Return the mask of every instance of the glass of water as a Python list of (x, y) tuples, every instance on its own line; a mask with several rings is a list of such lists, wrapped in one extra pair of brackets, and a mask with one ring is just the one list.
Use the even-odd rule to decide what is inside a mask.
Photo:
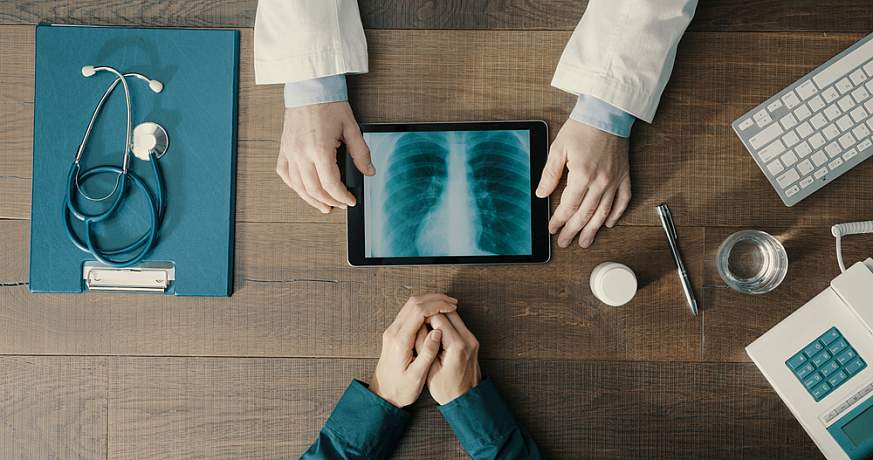
[(766, 232), (755, 230), (743, 230), (730, 235), (721, 245), (718, 251), (716, 262), (720, 276), (727, 285), (739, 292), (749, 294), (761, 294), (769, 292), (779, 286), (786, 276), (788, 269), (788, 258), (784, 247), (779, 240)]

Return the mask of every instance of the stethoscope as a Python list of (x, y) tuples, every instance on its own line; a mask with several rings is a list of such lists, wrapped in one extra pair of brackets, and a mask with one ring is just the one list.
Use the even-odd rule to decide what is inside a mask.
[[(84, 66), (81, 71), (84, 77), (91, 77), (99, 71), (105, 71), (114, 74), (115, 78), (103, 94), (95, 108), (68, 174), (68, 179), (63, 216), (69, 239), (81, 250), (91, 254), (99, 263), (115, 267), (127, 267), (140, 262), (155, 245), (165, 210), (165, 188), (162, 175), (157, 162), (168, 150), (169, 140), (165, 129), (157, 123), (149, 122), (141, 123), (131, 130), (132, 107), (127, 78), (132, 77), (147, 82), (150, 89), (155, 93), (160, 93), (163, 89), (162, 83), (135, 72), (122, 73), (110, 66)], [(83, 170), (80, 164), (96, 120), (107, 100), (119, 83), (123, 87), (127, 112), (126, 129), (121, 166), (107, 165), (98, 166)], [(129, 180), (148, 200), (148, 229), (128, 245), (112, 249), (99, 248), (95, 242), (92, 229), (93, 225), (107, 220), (117, 212), (125, 198)], [(106, 174), (116, 174), (115, 186), (107, 195), (100, 197), (91, 196), (82, 189), (82, 185), (93, 177)], [(129, 169), (130, 153), (140, 159), (150, 162), (156, 189), (154, 195), (144, 181)], [(92, 214), (87, 213), (80, 209), (74, 198), (77, 194), (90, 201), (99, 202), (113, 198), (105, 210)], [(71, 216), (84, 224), (83, 237), (79, 237), (73, 229)]]

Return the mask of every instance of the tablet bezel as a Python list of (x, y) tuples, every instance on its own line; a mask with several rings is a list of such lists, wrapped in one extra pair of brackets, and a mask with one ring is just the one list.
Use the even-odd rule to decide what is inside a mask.
[(340, 149), (340, 163), (343, 167), (343, 181), (356, 198), (357, 205), (347, 209), (347, 261), (353, 266), (420, 265), (445, 264), (511, 264), (544, 263), (550, 259), (550, 234), (548, 230), (549, 210), (549, 198), (536, 198), (535, 191), (545, 165), (548, 152), (548, 127), (546, 121), (536, 120), (521, 121), (438, 122), (434, 123), (368, 123), (360, 125), (362, 132), (475, 131), (526, 130), (530, 132), (530, 160), (532, 255), (459, 256), (417, 257), (365, 257), (364, 209), (369, 204), (365, 202), (363, 190), (363, 176), (355, 167), (349, 155), (345, 154), (345, 149)]

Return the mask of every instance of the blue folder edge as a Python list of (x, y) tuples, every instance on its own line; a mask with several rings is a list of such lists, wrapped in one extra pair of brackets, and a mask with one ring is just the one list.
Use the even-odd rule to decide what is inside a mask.
[[(232, 29), (208, 29), (212, 31), (219, 30), (232, 33), (233, 41), (232, 89), (233, 93), (232, 102), (231, 153), (229, 163), (231, 175), (228, 179), (230, 184), (228, 225), (227, 232), (228, 237), (227, 250), (228, 272), (226, 278), (226, 285), (221, 288), (204, 291), (181, 292), (176, 290), (173, 284), (171, 294), (181, 296), (229, 296), (233, 293), (234, 277), (235, 224), (236, 174), (236, 157), (238, 153), (239, 67), (239, 54), (240, 34), (238, 30)], [(36, 232), (31, 224), (30, 241), (30, 267), (28, 287), (31, 293), (85, 292), (84, 281), (79, 279), (79, 289), (56, 289), (44, 286), (42, 282), (34, 284), (34, 246), (39, 243), (36, 239)], [(174, 28), (151, 28), (116, 26), (58, 25), (41, 23), (35, 27), (35, 34), (38, 38), (39, 29), (57, 27), (108, 29), (121, 29), (173, 31), (204, 30), (202, 29)], [(37, 98), (38, 88), (34, 89), (34, 146), (36, 146), (39, 121), (36, 116), (39, 103)], [(36, 198), (38, 183), (35, 179), (32, 183), (32, 196)], [(40, 40), (36, 39), (34, 61), (36, 64)], [(35, 82), (39, 82), (38, 67), (35, 64), (34, 75)], [(35, 154), (33, 158), (35, 172), (37, 159)], [(82, 253), (83, 260), (88, 258), (88, 254)], [(96, 100), (87, 102), (92, 105), (96, 104)], [(90, 112), (82, 116), (90, 116)]]

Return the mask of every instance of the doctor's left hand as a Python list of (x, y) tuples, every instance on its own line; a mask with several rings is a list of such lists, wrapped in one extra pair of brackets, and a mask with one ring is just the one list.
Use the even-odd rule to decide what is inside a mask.
[(276, 169), (277, 173), (285, 183), (310, 205), (323, 213), (328, 213), (332, 207), (345, 208), (356, 204), (355, 198), (342, 182), (336, 159), (337, 149), (344, 143), (357, 168), (365, 175), (375, 175), (368, 148), (348, 102), (342, 101), (289, 108), (285, 110), (284, 123)]
[[(396, 407), (401, 408), (415, 403), (423, 389), (430, 369), (439, 352), (443, 332), (437, 329), (419, 334), (428, 319), (436, 315), (454, 312), (457, 307), (457, 299), (441, 294), (427, 294), (421, 296), (411, 297), (401, 309), (394, 321), (383, 334), (381, 354), (372, 380), (369, 387), (371, 391)], [(416, 349), (416, 340), (420, 343)]]
[(611, 134), (569, 118), (561, 128), (552, 145), (536, 194), (540, 199), (548, 196), (555, 190), (566, 167), (568, 171), (567, 183), (558, 206), (549, 222), (549, 232), (558, 235), (557, 244), (563, 248), (568, 246), (579, 233), (578, 244), (586, 248), (592, 244), (596, 234), (602, 226), (613, 227), (626, 210), (631, 198), (631, 186), (628, 155), (629, 147), (628, 139)]

